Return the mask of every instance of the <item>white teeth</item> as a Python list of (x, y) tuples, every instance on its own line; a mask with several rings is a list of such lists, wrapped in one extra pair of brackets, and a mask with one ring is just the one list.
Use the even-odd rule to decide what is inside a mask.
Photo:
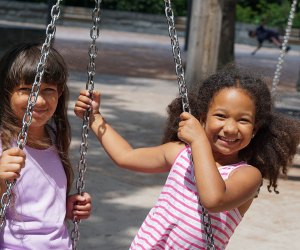
[(237, 140), (238, 139), (230, 139), (223, 137), (219, 137), (223, 140), (229, 142), (233, 142)]

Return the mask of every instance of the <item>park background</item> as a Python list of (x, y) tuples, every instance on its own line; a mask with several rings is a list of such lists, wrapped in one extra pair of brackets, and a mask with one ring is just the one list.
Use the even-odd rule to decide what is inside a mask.
[[(164, 12), (164, 1), (160, 0), (154, 1), (130, 0), (113, 1), (105, 0), (101, 2), (102, 16), (100, 35), (97, 44), (99, 48), (96, 64), (97, 70), (95, 87), (103, 92), (103, 112), (108, 120), (119, 132), (135, 146), (157, 145), (160, 141), (166, 116), (165, 108), (178, 92), (174, 65)], [(99, 249), (110, 250), (127, 249), (137, 230), (158, 196), (167, 175), (146, 175), (118, 169), (107, 157), (92, 134), (89, 136), (88, 164), (85, 189), (93, 195), (93, 214), (90, 219), (81, 224), (80, 249)], [(277, 30), (283, 36), (292, 1), (198, 1), (206, 7), (203, 15), (218, 15), (225, 33), (207, 32), (207, 36), (219, 37), (219, 48), (214, 48), (215, 62), (189, 63), (188, 51), (203, 52), (201, 47), (195, 48), (188, 45), (196, 32), (205, 32), (205, 27), (199, 25), (195, 32), (189, 30), (189, 21), (193, 16), (191, 5), (192, 1), (177, 1), (172, 1), (175, 13), (176, 23), (184, 64), (192, 71), (204, 75), (233, 60), (240, 65), (259, 72), (271, 83), (280, 51), (271, 44), (267, 44), (253, 57), (250, 53), (255, 49), (256, 41), (248, 38), (247, 32), (263, 21), (271, 28)], [(296, 218), (300, 210), (299, 202), (300, 176), (297, 155), (287, 180), (281, 180), (279, 186), (280, 194), (276, 195), (263, 190), (230, 242), (228, 249), (296, 249), (300, 246), (297, 241), (300, 230), (300, 219)], [(54, 45), (64, 56), (70, 69), (70, 78), (69, 85), (71, 92), (69, 115), (73, 134), (71, 153), (75, 168), (78, 162), (81, 127), (81, 121), (75, 118), (72, 110), (79, 90), (85, 87), (88, 58), (87, 53), (90, 42), (91, 13), (95, 1), (62, 1), (62, 12), (57, 24), (57, 30)], [(0, 1), (0, 54), (8, 47), (14, 43), (22, 41), (45, 41), (45, 26), (49, 21), (49, 7), (57, 1)], [(286, 56), (278, 89), (277, 108), (298, 118), (299, 98), (297, 91), (300, 64), (299, 35), (299, 16), (297, 7), (290, 42), (292, 49)], [(204, 65), (206, 69), (210, 63), (214, 66), (205, 72), (197, 69), (197, 65)], [(191, 79), (191, 74), (187, 72), (187, 77)]]

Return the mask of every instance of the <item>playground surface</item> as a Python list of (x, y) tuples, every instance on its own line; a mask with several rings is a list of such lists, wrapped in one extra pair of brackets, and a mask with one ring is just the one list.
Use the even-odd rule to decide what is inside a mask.
[[(166, 114), (166, 107), (178, 92), (173, 60), (169, 38), (167, 35), (144, 34), (122, 31), (102, 30), (98, 42), (99, 51), (96, 61), (95, 89), (102, 91), (102, 113), (110, 124), (114, 127), (135, 147), (158, 145), (163, 131)], [(87, 160), (88, 168), (86, 174), (86, 183), (85, 190), (93, 196), (93, 208), (92, 217), (80, 224), (80, 236), (79, 249), (90, 250), (119, 250), (128, 249), (133, 238), (148, 212), (155, 202), (166, 178), (166, 174), (141, 174), (117, 168), (105, 154), (94, 135), (90, 132)], [(298, 215), (300, 211), (300, 168), (294, 166), (290, 169), (288, 180), (280, 179), (279, 186), (280, 194), (268, 193), (265, 183), (259, 195), (237, 229), (228, 246), (227, 250), (264, 250), (269, 249), (276, 250), (299, 249), (300, 220)], [(81, 139), (81, 120), (75, 117), (73, 110), (74, 104), (80, 89), (84, 89), (87, 77), (86, 71), (88, 60), (88, 48), (90, 43), (89, 30), (85, 28), (66, 27), (58, 26), (56, 35), (55, 46), (64, 56), (70, 69), (70, 95), (69, 115), (72, 127), (72, 136), (71, 155), (75, 168), (79, 158), (79, 146)], [(295, 87), (300, 67), (300, 50), (292, 49), (287, 56), (282, 75), (282, 81), (278, 87), (278, 105), (299, 108), (300, 99)], [(277, 48), (263, 48), (254, 56), (250, 55), (254, 47), (246, 45), (236, 44), (235, 51), (237, 63), (259, 72), (272, 79), (279, 52)], [(183, 38), (179, 38), (182, 46), (184, 42)], [(295, 163), (300, 162), (297, 155)], [(182, 52), (184, 60), (186, 55)]]

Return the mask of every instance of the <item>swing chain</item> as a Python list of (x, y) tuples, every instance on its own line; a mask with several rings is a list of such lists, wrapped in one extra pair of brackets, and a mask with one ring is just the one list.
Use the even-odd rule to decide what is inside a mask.
[[(181, 97), (182, 101), (183, 111), (191, 113), (188, 97), (186, 83), (185, 79), (184, 70), (182, 63), (180, 48), (174, 20), (174, 13), (172, 9), (171, 2), (170, 0), (165, 0), (165, 13), (166, 17), (169, 27), (168, 32), (169, 30), (169, 35), (171, 40), (172, 50), (174, 58), (175, 66), (179, 88), (179, 93)], [(202, 211), (201, 218), (204, 226), (206, 237), (207, 246), (206, 249), (210, 250), (210, 249), (214, 250), (215, 249), (210, 217), (208, 213), (200, 202), (199, 202)]]
[(175, 26), (174, 17), (174, 13), (172, 9), (171, 2), (170, 0), (165, 0), (165, 13), (169, 28), (168, 30), (171, 41), (173, 56), (174, 56), (175, 68), (177, 76), (177, 79), (179, 87), (179, 94), (181, 98), (182, 102), (183, 111), (191, 113), (190, 112), (190, 108), (188, 98), (186, 83), (185, 81), (184, 68), (182, 63), (181, 54), (178, 38)]
[[(201, 220), (204, 227), (205, 236), (206, 242), (206, 250), (216, 250), (214, 242), (213, 234), (211, 224), (211, 219), (209, 214), (207, 211), (201, 203), (199, 197), (198, 201), (201, 208)], [(190, 155), (190, 161), (193, 162), (192, 155)], [(194, 181), (196, 186), (196, 178), (194, 175)]]
[[(206, 250), (215, 250), (216, 248), (215, 249), (213, 234), (211, 224), (211, 220), (210, 216), (202, 204), (201, 203), (199, 198), (198, 200), (199, 204), (201, 208), (201, 220), (203, 224), (205, 233), (206, 241)], [(190, 161), (193, 164), (192, 154), (191, 156), (190, 154)], [(194, 181), (196, 186), (196, 178), (194, 175)], [(194, 166), (193, 167), (194, 169)]]
[(276, 67), (275, 73), (272, 84), (272, 88), (271, 93), (275, 99), (276, 89), (279, 82), (279, 79), (281, 75), (282, 65), (284, 61), (284, 56), (285, 56), (288, 43), (292, 27), (293, 21), (295, 14), (297, 4), (297, 0), (293, 0), (290, 11), (288, 19), (287, 27), (286, 28), (285, 33), (281, 47), (281, 49), (280, 53)]
[[(45, 64), (51, 47), (51, 43), (55, 35), (56, 30), (55, 23), (60, 15), (60, 9), (59, 5), (62, 0), (57, 0), (57, 3), (53, 6), (51, 10), (51, 14), (52, 20), (48, 25), (46, 29), (46, 37), (41, 49), (41, 57), (36, 69), (36, 75), (31, 90), (28, 100), (28, 102), (25, 113), (23, 117), (21, 130), (18, 135), (17, 140), (17, 145), (20, 149), (24, 148), (27, 141), (28, 131), (30, 125), (32, 121), (32, 115), (34, 107), (37, 101), (40, 89), (42, 77), (43, 77)], [(1, 198), (0, 219), (0, 230), (4, 227), (5, 222), (5, 218), (6, 212), (11, 202), (12, 196), (12, 190), (15, 185), (16, 180), (11, 181), (6, 181), (6, 190), (3, 194)]]
[[(90, 45), (88, 53), (89, 57), (89, 62), (87, 68), (88, 79), (86, 85), (86, 89), (89, 93), (91, 99), (94, 88), (94, 77), (96, 73), (96, 68), (95, 59), (97, 55), (98, 50), (96, 44), (96, 40), (99, 36), (100, 25), (101, 17), (101, 12), (100, 5), (102, 0), (95, 0), (95, 7), (92, 13), (93, 26), (91, 27), (90, 34), (92, 41)], [(76, 187), (78, 194), (82, 195), (85, 186), (84, 175), (86, 171), (87, 167), (86, 161), (86, 157), (88, 149), (88, 144), (89, 120), (91, 109), (90, 107), (85, 113), (83, 118), (81, 142), (80, 147), (80, 159), (78, 163), (78, 178), (76, 182)], [(77, 250), (77, 243), (80, 237), (79, 229), (79, 225), (80, 221), (76, 220), (73, 220), (74, 225), (73, 229), (71, 233), (72, 243), (72, 249)]]
[(211, 225), (211, 219), (208, 213), (205, 209), (201, 203), (201, 211), (202, 209), (201, 219), (204, 226), (204, 230), (205, 232), (207, 245), (206, 248), (208, 250), (214, 250), (216, 249), (214, 244), (214, 240)]

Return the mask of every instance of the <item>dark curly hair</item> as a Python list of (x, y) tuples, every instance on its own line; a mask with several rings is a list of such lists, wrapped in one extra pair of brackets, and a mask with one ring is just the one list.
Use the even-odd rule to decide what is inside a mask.
[[(297, 120), (279, 113), (275, 112), (270, 92), (268, 86), (261, 77), (231, 64), (225, 67), (218, 72), (210, 76), (199, 85), (197, 91), (192, 91), (188, 96), (192, 115), (202, 120), (205, 120), (210, 105), (215, 94), (219, 91), (225, 88), (239, 88), (244, 90), (251, 97), (255, 104), (256, 110), (256, 117), (255, 124), (257, 128), (256, 134), (247, 147), (246, 147), (239, 152), (240, 159), (243, 160), (259, 169), (263, 177), (269, 180), (268, 189), (271, 192), (272, 187), (277, 194), (277, 180), (280, 174), (286, 175), (288, 166), (296, 153), (297, 147), (300, 141), (300, 122)], [(179, 119), (182, 109), (181, 97), (177, 97), (168, 107), (168, 118), (163, 139), (163, 143), (174, 141), (179, 141), (177, 134)]]

